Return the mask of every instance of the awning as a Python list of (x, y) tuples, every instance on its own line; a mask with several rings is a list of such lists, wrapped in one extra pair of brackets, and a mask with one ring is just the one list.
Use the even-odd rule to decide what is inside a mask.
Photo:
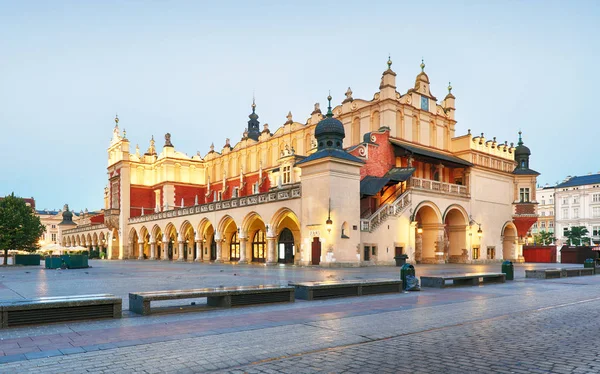
[(373, 196), (379, 193), (379, 191), (391, 180), (386, 177), (381, 177), (367, 176), (360, 181), (360, 191), (361, 197), (366, 196)]
[(395, 167), (386, 173), (384, 177), (388, 178), (392, 181), (397, 182), (403, 182), (407, 180), (411, 177), (415, 170), (415, 168), (399, 168)]
[(473, 166), (473, 164), (469, 162), (458, 157), (437, 152), (423, 148), (418, 147), (406, 144), (402, 142), (395, 139), (390, 139), (390, 143), (394, 146), (394, 149), (396, 156), (400, 156), (415, 155), (423, 157), (440, 161), (443, 163), (447, 163), (453, 166), (464, 167), (469, 166)]
[(600, 251), (600, 246), (595, 246), (597, 247), (592, 247), (592, 251)]

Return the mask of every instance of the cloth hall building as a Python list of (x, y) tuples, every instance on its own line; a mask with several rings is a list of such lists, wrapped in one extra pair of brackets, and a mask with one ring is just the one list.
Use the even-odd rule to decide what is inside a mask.
[(507, 259), (522, 260), (522, 245), (528, 229), (537, 218), (535, 190), (537, 173), (529, 168), (530, 150), (523, 145), (520, 132), (518, 145), (470, 133), (455, 135), (455, 98), (449, 85), (447, 94), (440, 103), (430, 90), (430, 82), (423, 63), (412, 88), (401, 94), (396, 88), (396, 75), (389, 60), (388, 68), (383, 72), (378, 90), (371, 99), (354, 98), (349, 87), (342, 102), (332, 108), (330, 96), (327, 113), (323, 114), (318, 103), (305, 123), (295, 121), (290, 112), (285, 123), (273, 132), (265, 124), (261, 130), (254, 102), (242, 139), (234, 144), (228, 138), (222, 147), (211, 146), (207, 154), (190, 157), (176, 149), (170, 134), (166, 134), (162, 148), (157, 149), (153, 137), (146, 152), (130, 152), (130, 144), (117, 118), (108, 152), (108, 185), (105, 190), (103, 220), (63, 231), (62, 245), (98, 247), (111, 259), (129, 259), (313, 265), (330, 266), (356, 266), (393, 264), (395, 255), (406, 254), (411, 263), (475, 263)]

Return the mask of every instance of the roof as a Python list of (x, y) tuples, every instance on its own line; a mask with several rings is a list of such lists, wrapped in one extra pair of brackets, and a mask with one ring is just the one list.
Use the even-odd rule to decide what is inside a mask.
[(389, 178), (391, 181), (398, 182), (403, 182), (407, 180), (410, 178), (416, 169), (412, 167), (408, 168), (401, 168), (395, 167), (386, 173), (385, 177)]
[(373, 196), (377, 194), (386, 185), (390, 182), (396, 183), (406, 181), (414, 172), (416, 168), (393, 168), (382, 177), (366, 176), (361, 180), (360, 185), (360, 191), (361, 197), (366, 196)]
[(402, 155), (407, 153), (435, 159), (459, 166), (473, 166), (473, 164), (469, 162), (458, 157), (443, 153), (423, 148), (410, 145), (407, 144), (395, 139), (389, 139), (390, 143), (395, 147), (395, 151), (401, 150)]
[(518, 175), (540, 175), (540, 173), (534, 170), (527, 168), (521, 168), (517, 167), (513, 172), (513, 174)]
[(593, 184), (600, 184), (600, 173), (596, 174), (581, 176), (577, 176), (573, 177), (566, 181), (555, 186), (555, 188), (562, 188), (566, 187), (579, 186)]
[(381, 177), (367, 176), (360, 181), (360, 193), (361, 197), (366, 196), (374, 196), (389, 182), (390, 178)]
[(319, 159), (328, 157), (332, 157), (354, 162), (365, 163), (362, 160), (350, 154), (343, 150), (334, 148), (327, 148), (322, 150), (318, 151), (303, 159), (297, 162), (296, 161), (296, 165)]

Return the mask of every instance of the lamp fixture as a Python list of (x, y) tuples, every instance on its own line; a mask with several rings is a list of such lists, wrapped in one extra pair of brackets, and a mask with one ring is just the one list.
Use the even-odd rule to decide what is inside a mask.
[(417, 232), (418, 234), (422, 234), (423, 232), (423, 228), (421, 224), (418, 224), (417, 227)]
[(330, 216), (331, 208), (331, 199), (329, 199), (328, 216), (326, 223), (327, 231), (330, 233), (332, 229), (332, 225), (333, 223)]
[(477, 232), (478, 237), (481, 238), (482, 236), (482, 230), (480, 226), (479, 227), (479, 228)]

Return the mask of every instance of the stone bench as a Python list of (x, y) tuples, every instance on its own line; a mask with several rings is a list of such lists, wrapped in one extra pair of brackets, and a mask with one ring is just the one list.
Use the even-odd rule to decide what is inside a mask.
[(526, 278), (543, 279), (554, 279), (568, 277), (581, 276), (594, 275), (595, 273), (593, 268), (551, 268), (549, 269), (545, 269), (525, 270)]
[(284, 302), (294, 302), (294, 288), (289, 286), (273, 285), (259, 285), (255, 286), (248, 286), (205, 288), (197, 289), (177, 290), (131, 293), (129, 295), (129, 310), (135, 313), (143, 315), (147, 315), (151, 314), (150, 302), (154, 301), (199, 298), (207, 298), (207, 305), (215, 307), (227, 307), (267, 303)]
[(100, 294), (96, 295), (86, 295), (59, 297), (49, 297), (10, 301), (5, 301), (0, 303), (0, 328), (31, 324), (35, 324), (72, 321), (105, 318), (121, 318), (122, 312), (122, 299), (110, 294)]
[(326, 299), (331, 298), (368, 295), (387, 293), (397, 293), (402, 292), (402, 281), (398, 279), (374, 279), (372, 280), (352, 280), (309, 282), (289, 282), (289, 285), (295, 287), (295, 294), (296, 298), (306, 300)]
[[(443, 275), (431, 276), (421, 276), (421, 287), (427, 287), (444, 288), (450, 285), (455, 286), (468, 285), (477, 286), (483, 283), (505, 283), (505, 273), (468, 273), (466, 274)], [(447, 281), (452, 281), (452, 283), (448, 285)]]

